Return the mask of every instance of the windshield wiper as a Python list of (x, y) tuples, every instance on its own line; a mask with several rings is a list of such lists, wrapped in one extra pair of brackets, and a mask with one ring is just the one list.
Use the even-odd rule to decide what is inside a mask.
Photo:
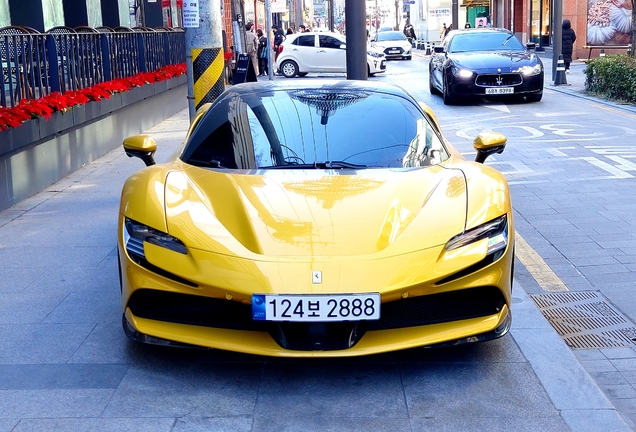
[(514, 35), (511, 35), (505, 39), (502, 43), (502, 46), (505, 46), (511, 38), (513, 38)]
[(214, 160), (206, 161), (189, 158), (191, 159), (184, 161), (192, 165), (200, 167), (213, 168), (224, 168), (218, 160)]
[(316, 162), (309, 164), (290, 164), (280, 165), (261, 167), (258, 169), (355, 169), (353, 170), (362, 169), (366, 169), (368, 166), (361, 164), (355, 164), (343, 161), (325, 161), (323, 162)]

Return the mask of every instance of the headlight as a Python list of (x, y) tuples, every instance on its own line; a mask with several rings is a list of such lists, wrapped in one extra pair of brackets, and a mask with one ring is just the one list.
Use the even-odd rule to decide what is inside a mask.
[(505, 248), (508, 243), (508, 227), (506, 214), (496, 219), (469, 230), (452, 238), (446, 245), (446, 250), (453, 250), (473, 243), (484, 239), (488, 239), (488, 255)]
[(473, 76), (473, 72), (469, 70), (465, 69), (461, 69), (453, 66), (452, 70), (453, 74), (458, 77), (463, 78), (469, 78)]
[(379, 58), (384, 56), (384, 54), (376, 51), (369, 51), (371, 50), (367, 51), (367, 54), (373, 57), (378, 58)]
[(534, 66), (524, 66), (516, 70), (516, 72), (523, 74), (525, 76), (531, 76), (540, 74), (542, 71), (542, 65), (538, 63)]
[(128, 218), (125, 218), (124, 229), (124, 239), (125, 247), (128, 253), (138, 258), (145, 258), (143, 243), (146, 242), (183, 254), (187, 254), (187, 248), (180, 240), (168, 234), (147, 226)]

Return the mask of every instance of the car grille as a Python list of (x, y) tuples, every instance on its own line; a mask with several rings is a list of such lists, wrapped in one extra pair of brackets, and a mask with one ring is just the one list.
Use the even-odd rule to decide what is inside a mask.
[(495, 87), (498, 86), (507, 86), (518, 85), (522, 83), (522, 79), (520, 74), (516, 73), (506, 73), (502, 74), (479, 74), (476, 80), (476, 85), (481, 86)]
[(382, 304), (380, 320), (373, 321), (313, 323), (284, 323), (253, 321), (251, 317), (251, 305), (226, 300), (147, 289), (141, 289), (134, 292), (128, 305), (135, 316), (155, 320), (208, 327), (252, 331), (268, 332), (281, 347), (294, 350), (337, 350), (351, 347), (368, 331), (393, 329), (441, 323), (492, 315), (500, 312), (505, 302), (503, 295), (497, 287), (480, 287), (430, 295), (408, 298)]
[(400, 55), (404, 52), (403, 48), (399, 47), (389, 47), (384, 50), (385, 55)]

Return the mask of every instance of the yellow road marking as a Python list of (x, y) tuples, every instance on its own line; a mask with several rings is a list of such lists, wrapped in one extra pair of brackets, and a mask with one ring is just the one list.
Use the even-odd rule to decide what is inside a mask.
[(555, 273), (550, 268), (544, 261), (521, 236), (517, 231), (515, 234), (515, 246), (516, 256), (541, 287), (545, 291), (553, 292), (566, 291), (570, 291), (567, 287)]
[(627, 113), (623, 110), (607, 106), (607, 105), (598, 104), (594, 103), (589, 104), (596, 108), (600, 109), (617, 114), (620, 114), (626, 117), (630, 117), (631, 118), (636, 119), (636, 115)]

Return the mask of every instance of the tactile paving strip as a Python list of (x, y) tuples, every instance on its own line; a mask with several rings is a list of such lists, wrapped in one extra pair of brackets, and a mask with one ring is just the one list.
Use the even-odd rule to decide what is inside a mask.
[(617, 347), (636, 347), (636, 326), (613, 306), (609, 302), (599, 291), (585, 291), (583, 292), (566, 292), (531, 295), (531, 297), (542, 313), (568, 345), (573, 348), (584, 349), (610, 348)]

